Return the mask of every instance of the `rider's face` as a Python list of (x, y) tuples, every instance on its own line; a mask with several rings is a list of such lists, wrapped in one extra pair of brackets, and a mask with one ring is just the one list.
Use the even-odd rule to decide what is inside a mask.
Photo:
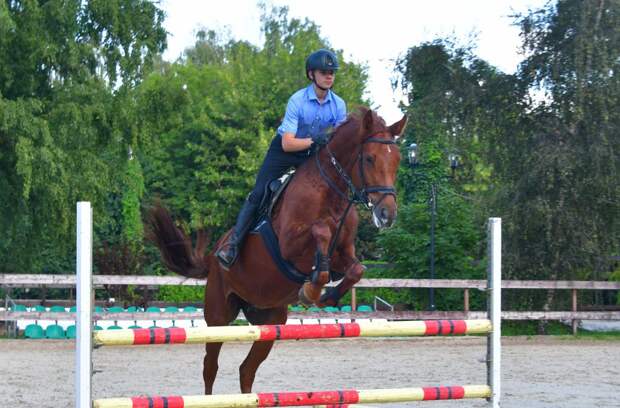
[(335, 77), (335, 71), (331, 70), (314, 70), (313, 73), (315, 79), (318, 85), (323, 88), (331, 88), (333, 84)]

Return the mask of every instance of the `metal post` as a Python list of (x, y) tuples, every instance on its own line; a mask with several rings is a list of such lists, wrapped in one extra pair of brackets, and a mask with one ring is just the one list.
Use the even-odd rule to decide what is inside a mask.
[(492, 394), (489, 400), (489, 405), (494, 408), (499, 408), (501, 391), (500, 385), (501, 379), (501, 373), (500, 369), (501, 361), (501, 249), (502, 245), (501, 240), (501, 218), (490, 218), (488, 222), (488, 273), (487, 296), (488, 317), (491, 321), (492, 327), (492, 332), (487, 335), (487, 382), (491, 389)]
[(92, 281), (92, 210), (89, 202), (77, 202), (77, 229), (76, 240), (77, 248), (76, 263), (77, 309), (76, 342), (77, 353), (76, 364), (76, 408), (91, 408), (92, 404), (91, 392), (92, 366), (91, 358), (92, 352), (92, 337), (91, 333), (92, 319), (92, 299), (91, 295)]
[[(431, 190), (430, 206), (431, 216), (430, 244), (430, 279), (433, 280), (435, 279), (435, 231), (436, 209), (437, 194), (436, 193), (436, 187), (435, 183), (432, 183)], [(433, 311), (436, 309), (434, 297), (434, 289), (432, 286), (429, 290), (429, 310)]]

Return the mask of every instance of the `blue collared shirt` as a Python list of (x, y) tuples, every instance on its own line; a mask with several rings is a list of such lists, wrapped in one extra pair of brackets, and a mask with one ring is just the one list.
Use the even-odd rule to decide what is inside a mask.
[(343, 99), (330, 90), (328, 90), (327, 95), (321, 104), (316, 95), (313, 84), (301, 89), (293, 94), (290, 98), (288, 102), (284, 118), (278, 129), (278, 134), (291, 133), (295, 134), (295, 138), (307, 138), (325, 131), (330, 128), (337, 126), (346, 119), (346, 105)]

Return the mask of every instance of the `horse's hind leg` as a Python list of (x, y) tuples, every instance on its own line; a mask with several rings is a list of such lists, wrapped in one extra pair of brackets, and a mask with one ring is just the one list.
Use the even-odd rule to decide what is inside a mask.
[[(205, 314), (205, 319), (208, 326), (226, 326), (237, 317), (240, 309), (240, 300), (234, 294), (226, 297), (218, 275), (214, 274), (210, 275), (206, 291)], [(213, 391), (213, 386), (217, 373), (219, 367), (218, 362), (219, 356), (223, 343), (206, 343), (206, 354), (203, 361), (203, 376), (205, 388), (205, 394), (210, 395)]]
[[(246, 358), (241, 365), (239, 369), (240, 377), (240, 385), (242, 394), (251, 392), (256, 372), (261, 363), (267, 358), (273, 346), (274, 341), (260, 341), (254, 342)], [(287, 317), (287, 307), (283, 306), (278, 308), (266, 309), (256, 309), (251, 307), (243, 310), (247, 319), (253, 324), (282, 324), (286, 323)]]

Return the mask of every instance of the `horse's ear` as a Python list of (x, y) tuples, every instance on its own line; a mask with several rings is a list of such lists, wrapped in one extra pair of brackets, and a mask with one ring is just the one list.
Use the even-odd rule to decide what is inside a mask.
[(401, 135), (407, 123), (407, 117), (405, 114), (402, 119), (399, 121), (393, 124), (389, 127), (390, 132), (392, 136), (397, 137)]
[(368, 131), (372, 129), (373, 127), (373, 111), (369, 108), (364, 115), (362, 122), (363, 124), (364, 130)]

